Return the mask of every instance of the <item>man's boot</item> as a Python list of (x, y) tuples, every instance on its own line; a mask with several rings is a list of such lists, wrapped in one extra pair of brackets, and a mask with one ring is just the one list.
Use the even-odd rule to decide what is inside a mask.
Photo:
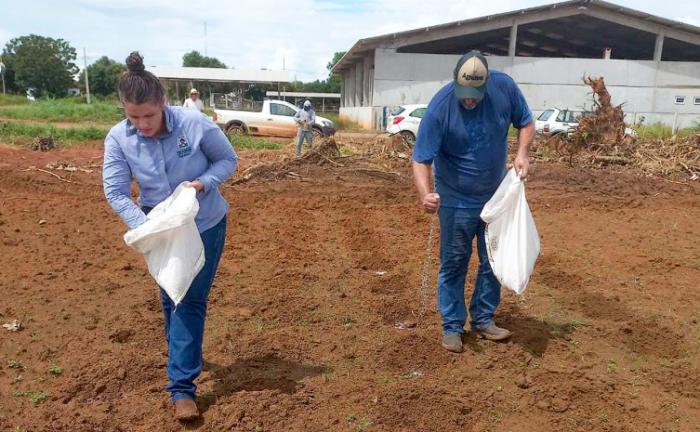
[(480, 329), (473, 329), (474, 332), (478, 337), (487, 339), (493, 341), (499, 341), (504, 340), (508, 338), (512, 335), (512, 332), (506, 329), (498, 327), (493, 323), (487, 327)]
[(463, 344), (461, 338), (461, 334), (451, 334), (443, 336), (442, 346), (449, 351), (457, 353), (463, 352)]

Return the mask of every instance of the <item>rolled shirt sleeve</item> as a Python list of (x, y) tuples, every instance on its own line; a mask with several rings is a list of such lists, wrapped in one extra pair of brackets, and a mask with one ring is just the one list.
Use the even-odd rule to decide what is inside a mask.
[(103, 165), (103, 188), (105, 197), (112, 208), (131, 229), (135, 228), (147, 221), (147, 218), (143, 211), (134, 202), (131, 198), (131, 186), (132, 174), (125, 157), (119, 145), (112, 137), (108, 135), (105, 141), (105, 145)]

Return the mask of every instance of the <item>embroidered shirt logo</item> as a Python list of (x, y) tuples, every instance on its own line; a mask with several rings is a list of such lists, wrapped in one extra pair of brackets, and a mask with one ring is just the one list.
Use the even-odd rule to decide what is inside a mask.
[(177, 145), (177, 153), (178, 157), (184, 157), (192, 153), (192, 149), (189, 143), (184, 135), (179, 137)]

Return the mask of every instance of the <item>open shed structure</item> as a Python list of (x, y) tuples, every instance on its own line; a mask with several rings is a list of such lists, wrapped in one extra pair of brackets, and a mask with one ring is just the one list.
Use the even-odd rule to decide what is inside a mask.
[(662, 123), (684, 127), (700, 122), (700, 28), (598, 0), (575, 0), (358, 40), (333, 69), (342, 78), (340, 114), (368, 128), (381, 129), (386, 108), (401, 104), (428, 103), (437, 90), (452, 79), (452, 71), (460, 55), (474, 48), (488, 54), (489, 67), (509, 73), (520, 86), (534, 112), (538, 113), (550, 107), (577, 109), (591, 108), (590, 88), (582, 83), (582, 76), (603, 76), (615, 104), (623, 103), (628, 122)]
[(194, 87), (198, 89), (203, 101), (207, 102), (214, 91), (223, 93), (221, 88), (213, 89), (212, 85), (228, 84), (228, 88), (236, 93), (242, 93), (251, 84), (268, 84), (280, 86), (282, 84), (290, 82), (288, 72), (284, 70), (254, 69), (235, 69), (188, 67), (150, 67), (146, 68), (160, 79), (169, 95), (174, 96), (174, 103), (180, 105), (187, 98), (189, 90)]

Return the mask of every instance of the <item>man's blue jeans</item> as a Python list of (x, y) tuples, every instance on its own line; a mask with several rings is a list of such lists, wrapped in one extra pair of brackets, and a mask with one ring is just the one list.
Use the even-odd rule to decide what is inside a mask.
[(167, 373), (171, 382), (165, 389), (171, 393), (173, 400), (184, 398), (195, 398), (196, 386), (193, 381), (200, 375), (202, 367), (202, 347), (208, 296), (224, 246), (226, 230), (226, 215), (218, 224), (200, 234), (204, 245), (205, 259), (205, 265), (193, 281), (185, 297), (176, 307), (166, 293), (161, 289), (160, 294), (165, 324), (165, 334), (169, 352)]
[(296, 148), (296, 156), (300, 158), (301, 154), (302, 144), (305, 139), (311, 149), (312, 145), (313, 135), (311, 130), (306, 130), (299, 128), (298, 130)]
[(445, 335), (463, 333), (467, 315), (464, 293), (466, 276), (472, 249), (473, 237), (477, 237), (477, 248), (480, 263), (478, 269), (475, 286), (469, 309), (472, 329), (479, 329), (487, 327), (493, 323), (493, 317), (500, 300), (500, 284), (493, 274), (488, 258), (485, 241), (485, 224), (480, 218), (481, 209), (468, 209), (441, 207), (439, 211), (440, 225), (440, 257), (441, 263), (438, 278), (438, 308), (443, 320), (443, 331)]

